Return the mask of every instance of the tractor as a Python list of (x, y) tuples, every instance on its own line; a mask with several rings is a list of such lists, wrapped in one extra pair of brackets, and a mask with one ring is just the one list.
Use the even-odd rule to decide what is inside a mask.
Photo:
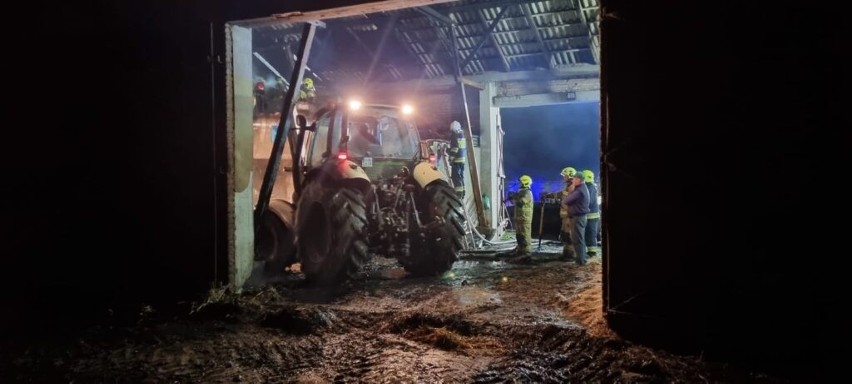
[(465, 220), (462, 202), (435, 163), (435, 156), (428, 141), (421, 139), (411, 116), (410, 106), (368, 105), (354, 102), (331, 104), (316, 111), (309, 125), (305, 116), (298, 116), (288, 138), (291, 160), (285, 172), (292, 177), (292, 199), (272, 199), (260, 225), (256, 259), (265, 263), (265, 272), (274, 274), (297, 262), (308, 281), (322, 285), (335, 284), (356, 276), (374, 254), (395, 258), (409, 274), (417, 276), (435, 276), (450, 270), (464, 246)]

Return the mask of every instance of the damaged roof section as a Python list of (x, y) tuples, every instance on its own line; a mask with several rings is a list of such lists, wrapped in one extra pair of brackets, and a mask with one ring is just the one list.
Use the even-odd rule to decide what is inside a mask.
[[(599, 0), (557, 0), (541, 1), (466, 0), (427, 6), (324, 20), (328, 25), (317, 37), (311, 71), (321, 80), (354, 80), (366, 82), (392, 82), (405, 80), (437, 78), (455, 74), (456, 59), (464, 75), (476, 75), (491, 72), (505, 72), (565, 69), (598, 65), (599, 35)], [(257, 46), (270, 46), (272, 50), (284, 51), (285, 63), (293, 60), (286, 48), (298, 39), (299, 23), (286, 23), (285, 17), (280, 24), (259, 28), (255, 36)], [(455, 45), (452, 36), (457, 36)]]

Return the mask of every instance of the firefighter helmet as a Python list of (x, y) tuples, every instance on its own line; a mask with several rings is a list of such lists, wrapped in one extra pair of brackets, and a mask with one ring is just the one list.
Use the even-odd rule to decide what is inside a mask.
[(461, 124), (457, 121), (453, 121), (450, 126), (451, 130), (455, 132), (461, 131)]
[(576, 174), (577, 170), (571, 167), (566, 167), (561, 171), (561, 175), (569, 177), (572, 177)]
[(306, 77), (303, 81), (303, 85), (307, 88), (311, 88), (314, 86), (313, 81), (310, 77)]
[(527, 188), (532, 184), (532, 180), (530, 176), (526, 175), (522, 175), (519, 179), (519, 181), (521, 185), (523, 188)]
[(594, 183), (594, 175), (593, 171), (586, 169), (587, 170), (583, 170), (582, 173), (584, 177), (584, 181), (587, 183)]

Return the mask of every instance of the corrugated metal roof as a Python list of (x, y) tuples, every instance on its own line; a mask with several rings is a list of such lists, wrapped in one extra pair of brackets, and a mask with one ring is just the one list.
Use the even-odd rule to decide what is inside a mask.
[[(335, 39), (349, 35), (354, 41), (346, 47), (351, 57), (335, 63), (325, 63), (320, 71), (328, 71), (327, 78), (340, 77), (347, 73), (356, 78), (376, 77), (377, 71), (390, 80), (417, 77), (435, 78), (455, 73), (456, 51), (464, 74), (471, 75), (492, 71), (503, 72), (561, 68), (574, 65), (597, 64), (599, 47), (598, 0), (549, 0), (545, 1), (503, 0), (465, 0), (437, 5), (428, 10), (414, 8), (329, 20), (327, 31), (331, 31)], [(298, 41), (300, 26), (291, 24), (281, 24), (274, 29), (293, 31), (292, 41)], [(371, 68), (357, 68), (356, 58), (367, 62)], [(457, 46), (453, 46), (451, 28), (456, 28)], [(380, 60), (366, 59), (376, 55), (382, 56)], [(360, 48), (351, 58), (353, 46)], [(444, 21), (452, 21), (452, 27)]]

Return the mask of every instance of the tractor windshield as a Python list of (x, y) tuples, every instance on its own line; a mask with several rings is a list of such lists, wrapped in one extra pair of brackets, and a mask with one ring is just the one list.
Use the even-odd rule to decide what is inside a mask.
[(401, 113), (396, 107), (364, 106), (356, 111), (350, 111), (348, 115), (349, 155), (354, 158), (362, 158), (366, 157), (383, 158), (410, 159), (419, 153), (419, 139), (416, 128), (412, 121), (403, 117)]

